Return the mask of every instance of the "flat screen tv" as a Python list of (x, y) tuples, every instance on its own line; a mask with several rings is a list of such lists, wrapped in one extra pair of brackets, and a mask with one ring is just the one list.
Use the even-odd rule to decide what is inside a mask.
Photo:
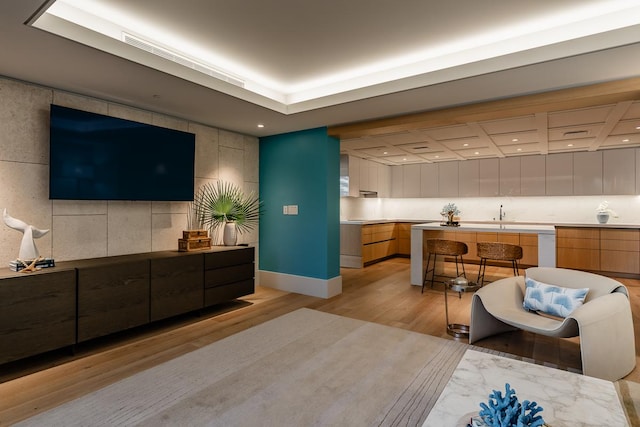
[(134, 200), (157, 201), (192, 201), (194, 193), (195, 134), (131, 121), (51, 104), (50, 121), (50, 199), (83, 200)]

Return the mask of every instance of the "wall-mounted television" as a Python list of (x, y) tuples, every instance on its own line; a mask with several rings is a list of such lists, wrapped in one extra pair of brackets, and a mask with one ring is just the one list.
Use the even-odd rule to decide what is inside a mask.
[(72, 200), (134, 200), (157, 201), (192, 201), (194, 193), (194, 173), (195, 139), (194, 134), (60, 106), (51, 104), (50, 117), (50, 167), (49, 198)]

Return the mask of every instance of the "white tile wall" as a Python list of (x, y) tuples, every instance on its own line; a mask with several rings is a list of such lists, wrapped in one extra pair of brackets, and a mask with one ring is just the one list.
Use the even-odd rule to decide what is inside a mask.
[[(4, 78), (0, 78), (0, 211), (6, 207), (10, 215), (23, 220), (39, 228), (51, 229), (50, 233), (35, 241), (42, 256), (52, 256), (58, 261), (141, 252), (177, 249), (177, 241), (187, 227), (188, 202), (65, 201), (48, 199), (49, 107), (51, 103), (122, 118), (196, 133), (196, 189), (204, 182), (220, 179), (229, 180), (246, 189), (258, 191), (258, 139), (139, 109)], [(17, 257), (22, 234), (0, 223), (0, 266)], [(257, 245), (258, 233), (254, 232), (239, 237), (239, 242)]]

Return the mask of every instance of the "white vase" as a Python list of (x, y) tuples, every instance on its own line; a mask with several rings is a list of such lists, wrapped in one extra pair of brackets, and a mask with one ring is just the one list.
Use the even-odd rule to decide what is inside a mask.
[(237, 243), (237, 230), (235, 222), (227, 222), (224, 224), (223, 235), (223, 244), (226, 246), (235, 246)]
[(609, 218), (609, 213), (607, 212), (598, 212), (597, 215), (597, 219), (599, 223), (603, 224), (607, 223), (607, 222)]

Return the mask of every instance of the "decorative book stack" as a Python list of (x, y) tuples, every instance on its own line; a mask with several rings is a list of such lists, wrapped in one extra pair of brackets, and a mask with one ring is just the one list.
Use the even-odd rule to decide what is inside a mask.
[(13, 260), (9, 262), (9, 268), (13, 271), (21, 271), (33, 265), (32, 269), (38, 270), (39, 269), (53, 267), (55, 266), (55, 262), (53, 258), (40, 258), (34, 261), (35, 260)]
[(211, 239), (208, 235), (208, 230), (187, 230), (183, 232), (183, 238), (178, 240), (179, 251), (188, 251), (203, 250), (210, 249), (212, 245), (211, 243)]

